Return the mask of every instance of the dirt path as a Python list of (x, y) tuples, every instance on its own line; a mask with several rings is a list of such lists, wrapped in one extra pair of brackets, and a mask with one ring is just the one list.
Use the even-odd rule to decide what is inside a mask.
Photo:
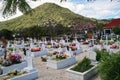
[[(36, 80), (72, 80), (68, 78), (66, 74), (66, 70), (67, 68), (56, 70), (57, 69), (47, 68), (46, 66), (46, 62), (41, 62), (41, 61), (40, 57), (38, 57), (34, 59), (34, 64), (36, 69), (37, 69), (39, 73), (38, 76), (39, 74), (39, 79)], [(80, 61), (81, 60), (83, 60), (81, 59), (85, 57), (83, 56), (89, 56), (88, 52), (84, 52), (86, 53), (83, 53), (77, 56), (76, 59)], [(91, 80), (101, 80), (97, 78), (99, 77), (97, 76), (96, 76), (96, 77)]]

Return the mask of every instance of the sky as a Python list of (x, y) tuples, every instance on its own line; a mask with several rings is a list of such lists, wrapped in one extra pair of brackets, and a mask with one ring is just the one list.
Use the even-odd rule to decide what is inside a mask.
[[(87, 2), (87, 0), (67, 0), (67, 2), (64, 2), (64, 0), (61, 4), (60, 1), (61, 0), (39, 0), (35, 2), (30, 0), (27, 0), (28, 4), (33, 8), (37, 7), (38, 6), (47, 2), (54, 3), (60, 5), (62, 7), (64, 7), (70, 9), (71, 11), (84, 16), (92, 18), (101, 19), (107, 19), (116, 18), (120, 18), (120, 0), (115, 0), (112, 2), (109, 0), (98, 0), (90, 2)], [(0, 0), (0, 17), (0, 21), (3, 21), (11, 19), (19, 16), (23, 14), (18, 10), (17, 9), (17, 14), (9, 17), (5, 18), (2, 17), (3, 6), (3, 2), (1, 2), (3, 0)]]

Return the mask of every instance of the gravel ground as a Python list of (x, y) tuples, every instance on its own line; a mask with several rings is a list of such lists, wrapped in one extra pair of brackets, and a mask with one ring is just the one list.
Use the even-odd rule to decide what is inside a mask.
[[(34, 63), (35, 67), (38, 71), (39, 78), (36, 80), (72, 80), (68, 78), (66, 74), (66, 70), (67, 68), (56, 70), (57, 69), (47, 68), (46, 63), (47, 62), (42, 62), (40, 58), (41, 57), (38, 57), (34, 59)], [(88, 57), (89, 56), (88, 52), (84, 52), (86, 53), (83, 53), (77, 56), (76, 59), (79, 61), (83, 59), (85, 55), (86, 56)], [(90, 80), (99, 80), (101, 79), (97, 76), (95, 76), (95, 77)]]

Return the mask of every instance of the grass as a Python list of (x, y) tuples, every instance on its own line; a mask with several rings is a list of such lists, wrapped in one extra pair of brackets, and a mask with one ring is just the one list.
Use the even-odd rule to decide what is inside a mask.
[(52, 58), (52, 60), (59, 61), (65, 59), (63, 58)]
[[(29, 13), (21, 16), (14, 19), (2, 22), (0, 22), (0, 30), (2, 29), (17, 30), (18, 30), (31, 27), (38, 25), (38, 26), (43, 27), (45, 22), (49, 21), (51, 19), (52, 21), (53, 19), (55, 23), (60, 23), (64, 25), (66, 27), (67, 27), (73, 23), (81, 23), (81, 25), (83, 25), (89, 22), (91, 22), (95, 24), (96, 24), (96, 20), (97, 19), (88, 18), (74, 13), (68, 9), (66, 8), (61, 7), (53, 3), (46, 3), (36, 8), (31, 12), (33, 13)], [(103, 23), (106, 21), (97, 20), (99, 22)]]
[(85, 57), (82, 61), (78, 63), (75, 67), (71, 68), (71, 70), (79, 72), (84, 72), (88, 70), (94, 66), (92, 65), (91, 64), (91, 60)]

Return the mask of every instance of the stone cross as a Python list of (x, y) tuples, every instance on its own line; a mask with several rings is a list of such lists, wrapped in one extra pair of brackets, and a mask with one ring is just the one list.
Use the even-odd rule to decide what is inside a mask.
[(72, 57), (72, 51), (70, 47), (69, 50), (69, 57)]
[(106, 35), (106, 47), (107, 53), (109, 51), (108, 48), (108, 35)]
[(78, 42), (76, 45), (77, 50), (78, 49), (80, 49), (80, 46)]
[(75, 34), (75, 43), (78, 43), (77, 36)]
[(42, 50), (45, 50), (45, 44), (42, 44)]
[(119, 46), (119, 35), (117, 35), (117, 43)]
[(64, 44), (65, 44), (65, 42), (61, 36), (61, 43)]
[(10, 42), (8, 40), (7, 47), (8, 49), (10, 46)]
[(92, 44), (94, 47), (94, 42), (95, 40), (93, 35), (91, 41), (92, 39)]
[(33, 42), (32, 41), (32, 37), (30, 40), (30, 48), (34, 48)]
[(47, 41), (45, 37), (44, 42), (46, 45), (47, 43)]
[(66, 39), (68, 44), (68, 39), (69, 41), (68, 37)]
[(59, 46), (58, 50), (59, 54), (62, 50), (61, 46)]
[(21, 44), (24, 49), (24, 38), (22, 41), (22, 44)]
[(25, 68), (29, 71), (30, 71), (34, 69), (33, 64), (33, 60), (31, 55), (31, 51), (30, 50), (26, 50), (28, 51), (25, 53), (27, 53), (26, 58), (27, 64), (27, 68)]
[(53, 40), (51, 38), (51, 42), (53, 48)]

